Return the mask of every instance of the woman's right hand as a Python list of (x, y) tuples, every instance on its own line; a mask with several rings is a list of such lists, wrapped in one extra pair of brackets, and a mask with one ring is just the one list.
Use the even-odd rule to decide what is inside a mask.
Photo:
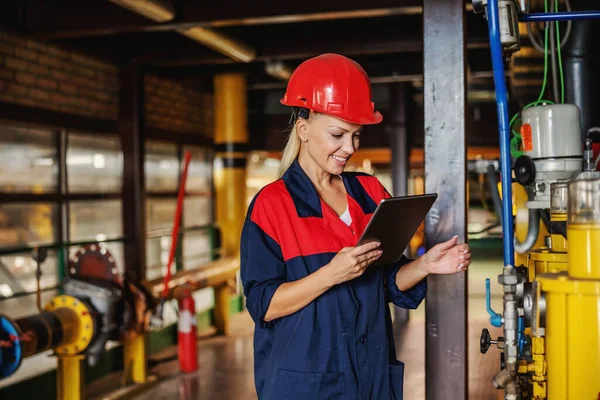
[(343, 248), (325, 267), (329, 273), (333, 285), (354, 279), (362, 275), (367, 267), (381, 256), (382, 252), (379, 248), (380, 242), (371, 242), (360, 246)]

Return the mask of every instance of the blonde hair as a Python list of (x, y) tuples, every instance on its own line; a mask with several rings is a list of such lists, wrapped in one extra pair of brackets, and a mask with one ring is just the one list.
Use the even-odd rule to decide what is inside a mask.
[(291, 129), (284, 149), (282, 155), (281, 161), (278, 172), (278, 179), (282, 178), (285, 173), (290, 167), (298, 156), (300, 151), (301, 143), (297, 133), (297, 125), (298, 124), (294, 123)]

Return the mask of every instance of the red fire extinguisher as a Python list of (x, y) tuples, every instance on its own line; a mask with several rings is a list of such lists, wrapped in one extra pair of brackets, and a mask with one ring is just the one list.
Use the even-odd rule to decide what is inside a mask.
[(195, 304), (190, 289), (185, 288), (178, 302), (179, 306), (178, 337), (178, 357), (181, 372), (192, 372), (198, 370), (197, 337), (197, 326), (195, 314)]

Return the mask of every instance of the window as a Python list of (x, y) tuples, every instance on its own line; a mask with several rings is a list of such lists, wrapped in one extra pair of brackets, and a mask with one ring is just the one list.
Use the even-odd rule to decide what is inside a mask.
[(5, 125), (0, 122), (0, 172), (0, 191), (4, 193), (46, 193), (55, 192), (58, 187), (58, 167), (56, 139), (56, 134), (51, 131), (31, 128), (32, 129)]
[[(62, 280), (69, 257), (87, 242), (108, 241), (105, 245), (115, 258), (119, 269), (123, 271), (122, 218), (123, 157), (120, 137), (116, 135), (78, 133), (0, 121), (0, 155), (3, 161), (0, 165), (0, 191), (6, 200), (0, 206), (0, 299), (37, 291), (36, 271), (37, 267), (35, 256), (37, 246), (47, 249), (47, 255), (40, 265), (41, 274), (40, 283), (41, 290), (53, 290)], [(63, 145), (65, 150), (61, 157), (60, 149)]]
[(123, 157), (120, 139), (116, 137), (103, 137), (69, 134), (68, 137), (67, 158), (66, 157), (69, 193), (119, 193), (122, 189)]
[(176, 258), (172, 266), (172, 273), (185, 269), (195, 269), (212, 260), (212, 226), (213, 222), (212, 187), (212, 153), (210, 149), (199, 146), (185, 146), (156, 141), (148, 141), (146, 145), (145, 168), (146, 190), (146, 226), (147, 230), (146, 251), (146, 279), (162, 278), (166, 273), (166, 267), (171, 246), (171, 238), (177, 203), (180, 174), (183, 170), (183, 155), (187, 151), (192, 153), (186, 183), (186, 190), (183, 207)]

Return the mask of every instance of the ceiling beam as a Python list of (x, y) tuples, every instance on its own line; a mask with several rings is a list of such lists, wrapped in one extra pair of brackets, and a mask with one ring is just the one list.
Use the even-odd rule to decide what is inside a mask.
[[(305, 59), (326, 52), (334, 52), (349, 56), (383, 54), (391, 54), (415, 52), (420, 52), (422, 48), (421, 41), (413, 39), (392, 39), (385, 41), (349, 41), (316, 43), (305, 42), (299, 43), (292, 41), (288, 44), (274, 44), (258, 51), (255, 61), (267, 61), (273, 59), (284, 60)], [(169, 51), (149, 52), (140, 56), (141, 60), (148, 64), (165, 67), (171, 67), (195, 65), (220, 64), (233, 63), (231, 59), (213, 53), (204, 55), (198, 51), (194, 52), (187, 49)]]
[(159, 30), (175, 30), (195, 26), (221, 27), (225, 26), (315, 21), (345, 18), (363, 18), (404, 14), (409, 15), (420, 14), (422, 0), (402, 0), (400, 7), (397, 0), (373, 0), (367, 6), (363, 0), (333, 0), (329, 1), (311, 0), (299, 2), (274, 2), (270, 0), (242, 1), (234, 0), (223, 0), (218, 3), (192, 0), (181, 1), (177, 3), (176, 16), (174, 20), (165, 24), (150, 23), (139, 16), (123, 14), (117, 11), (119, 7), (104, 0), (62, 0), (51, 2), (40, 0), (32, 0), (29, 5), (27, 15), (27, 33), (34, 35), (42, 35), (46, 38), (50, 39), (112, 35), (120, 33)]
[[(285, 41), (277, 40), (262, 43), (261, 47), (257, 49), (257, 55), (254, 61), (287, 60), (303, 60), (327, 52), (339, 53), (351, 57), (366, 55), (378, 55), (385, 54), (396, 55), (406, 53), (422, 53), (422, 39), (418, 37), (386, 37), (376, 38), (372, 36), (362, 40), (347, 40), (342, 37), (319, 40), (315, 38), (302, 38), (296, 37), (290, 38)], [(151, 48), (147, 51), (140, 54), (140, 60), (147, 64), (160, 67), (170, 67), (210, 65), (210, 64), (221, 65), (235, 62), (229, 58), (204, 49), (193, 48), (186, 46), (181, 46), (175, 49), (162, 49), (156, 50)], [(484, 39), (471, 41), (466, 48), (470, 50), (487, 49), (489, 44)]]

